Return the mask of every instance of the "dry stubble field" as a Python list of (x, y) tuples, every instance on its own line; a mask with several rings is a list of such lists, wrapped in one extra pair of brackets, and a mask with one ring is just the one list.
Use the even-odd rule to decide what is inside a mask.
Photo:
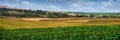
[(120, 25), (120, 18), (0, 18), (0, 24), (1, 28), (10, 29), (17, 29), (26, 28), (24, 29), (29, 28), (48, 28), (59, 27), (72, 26), (89, 26), (102, 25)]

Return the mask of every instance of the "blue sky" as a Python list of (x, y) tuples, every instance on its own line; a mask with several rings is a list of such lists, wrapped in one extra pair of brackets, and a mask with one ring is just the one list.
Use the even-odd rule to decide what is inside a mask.
[(9, 6), (20, 8), (30, 9), (37, 10), (35, 9), (44, 10), (59, 11), (66, 11), (81, 12), (120, 12), (120, 0), (0, 0), (0, 5), (4, 5)]

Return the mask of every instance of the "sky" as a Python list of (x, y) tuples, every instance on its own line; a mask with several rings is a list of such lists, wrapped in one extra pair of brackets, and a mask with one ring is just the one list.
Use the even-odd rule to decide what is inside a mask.
[(120, 0), (0, 0), (0, 5), (4, 5), (18, 8), (30, 9), (35, 10), (43, 10), (58, 11), (62, 11), (77, 12), (120, 12)]

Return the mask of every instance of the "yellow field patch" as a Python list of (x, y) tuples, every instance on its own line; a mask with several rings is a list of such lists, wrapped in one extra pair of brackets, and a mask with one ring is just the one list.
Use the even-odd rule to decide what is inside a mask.
[[(95, 19), (91, 18), (44, 18), (43, 19), (41, 18), (36, 19), (38, 18), (35, 18), (32, 19), (32, 18), (29, 19), (28, 17), (26, 21), (24, 17), (24, 20), (18, 19), (19, 18), (15, 19), (16, 18), (10, 19), (4, 19), (0, 18), (0, 27), (2, 28), (9, 29), (13, 29), (26, 28), (46, 28), (59, 27), (72, 26), (88, 26), (101, 25), (120, 25), (120, 18), (99, 18)], [(38, 20), (39, 19), (39, 21), (36, 21), (34, 20)], [(29, 22), (29, 20), (30, 20), (30, 21)], [(32, 20), (34, 21), (31, 21)]]

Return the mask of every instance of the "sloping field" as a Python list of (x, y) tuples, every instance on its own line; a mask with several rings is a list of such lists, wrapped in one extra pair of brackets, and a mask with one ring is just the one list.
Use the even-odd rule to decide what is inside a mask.
[(0, 27), (7, 29), (13, 29), (26, 28), (46, 28), (59, 27), (72, 26), (88, 26), (101, 25), (120, 25), (120, 18), (99, 18), (95, 19), (89, 18), (21, 18), (23, 19), (17, 18), (11, 18), (13, 19), (9, 18), (10, 19), (4, 18), (0, 18)]
[(59, 28), (44, 28), (30, 29), (20, 29), (10, 30), (12, 29), (4, 30), (0, 30), (0, 39), (3, 40), (119, 40), (120, 38), (120, 25), (104, 25), (102, 26), (70, 26)]
[[(29, 21), (29, 19), (25, 20), (18, 19), (14, 18), (8, 18), (10, 19), (4, 18), (0, 18), (0, 40), (119, 40), (120, 36), (120, 19), (118, 18), (109, 18), (111, 19), (105, 18), (92, 19), (90, 18), (73, 18), (75, 19), (70, 18), (64, 19), (64, 17), (61, 21), (59, 18), (55, 19), (55, 18), (46, 19), (42, 18), (44, 19), (40, 18), (41, 19), (43, 20), (35, 21)], [(31, 17), (30, 20), (37, 20), (34, 18), (32, 19)], [(86, 22), (81, 22), (83, 21), (88, 21)]]

